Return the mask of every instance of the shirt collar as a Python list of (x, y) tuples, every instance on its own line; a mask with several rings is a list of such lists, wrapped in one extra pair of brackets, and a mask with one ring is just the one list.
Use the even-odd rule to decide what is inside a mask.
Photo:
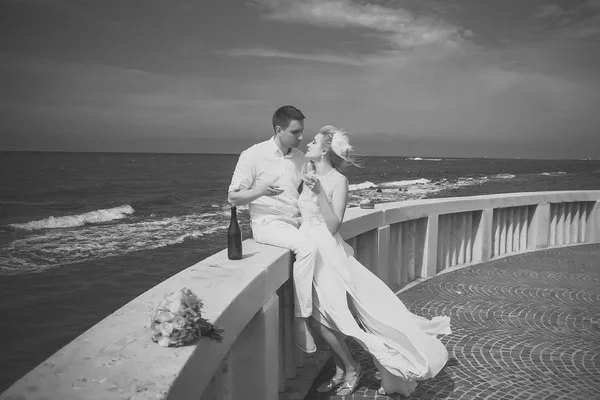
[(290, 157), (293, 155), (294, 151), (294, 149), (290, 147), (290, 151), (286, 154), (284, 155), (280, 148), (279, 148), (275, 142), (275, 137), (273, 136), (269, 141), (271, 147), (274, 154), (281, 155), (282, 155), (285, 157)]

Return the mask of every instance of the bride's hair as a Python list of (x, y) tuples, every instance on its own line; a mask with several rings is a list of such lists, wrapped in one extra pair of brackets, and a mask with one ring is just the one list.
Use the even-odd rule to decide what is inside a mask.
[(323, 135), (323, 147), (333, 167), (337, 169), (344, 166), (353, 165), (357, 167), (362, 167), (357, 160), (352, 146), (349, 142), (348, 133), (343, 129), (339, 129), (331, 125), (326, 125), (320, 129), (319, 134)]

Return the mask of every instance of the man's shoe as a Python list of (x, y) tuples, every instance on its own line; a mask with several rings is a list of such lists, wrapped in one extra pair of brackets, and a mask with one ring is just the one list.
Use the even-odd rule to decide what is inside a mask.
[(297, 347), (300, 348), (303, 352), (311, 354), (316, 352), (317, 348), (313, 337), (305, 321), (296, 319), (293, 324), (294, 338)]

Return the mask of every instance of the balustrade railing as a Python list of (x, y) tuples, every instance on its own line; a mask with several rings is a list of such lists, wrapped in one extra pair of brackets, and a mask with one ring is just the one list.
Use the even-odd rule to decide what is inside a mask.
[[(0, 395), (1, 400), (72, 399), (215, 399), (277, 399), (292, 391), (292, 379), (315, 367), (313, 358), (305, 358), (292, 342), (293, 292), (291, 281), (292, 258), (289, 251), (245, 240), (244, 244), (245, 258), (239, 261), (229, 261), (224, 250), (183, 271), (146, 292), (71, 342)], [(410, 201), (377, 205), (374, 210), (348, 209), (340, 233), (354, 249), (356, 258), (396, 291), (417, 279), (428, 278), (446, 270), (516, 253), (566, 245), (600, 242), (600, 191), (572, 191), (510, 194)], [(163, 348), (150, 342), (147, 326), (152, 307), (166, 293), (185, 286), (203, 298), (207, 318), (226, 329), (223, 343), (202, 339), (197, 345), (179, 348)]]

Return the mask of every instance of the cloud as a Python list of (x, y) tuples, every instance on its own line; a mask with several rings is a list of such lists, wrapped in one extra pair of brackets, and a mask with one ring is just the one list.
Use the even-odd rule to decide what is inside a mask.
[(232, 57), (253, 57), (290, 59), (324, 63), (337, 64), (349, 66), (361, 66), (368, 63), (368, 59), (362, 57), (344, 56), (339, 56), (334, 54), (320, 52), (322, 53), (311, 54), (288, 52), (265, 48), (249, 48), (245, 49), (235, 49), (224, 51), (221, 53)]
[(302, 23), (306, 23), (322, 27), (341, 28), (356, 27), (375, 31), (395, 49), (404, 49), (433, 44), (445, 44), (459, 42), (465, 38), (471, 36), (471, 32), (452, 25), (434, 17), (417, 16), (404, 9), (387, 7), (375, 4), (360, 4), (347, 0), (309, 0), (305, 1), (291, 0), (256, 0), (256, 4), (267, 12), (265, 18), (278, 21)]
[(554, 4), (541, 5), (533, 16), (539, 23), (541, 29), (550, 33), (554, 33), (557, 37), (569, 39), (600, 40), (600, 0), (588, 0), (581, 3), (568, 7), (564, 7)]
[(295, 52), (288, 49), (282, 50), (259, 46), (252, 48), (234, 49), (218, 52), (233, 57), (252, 57), (295, 60), (355, 67), (396, 68), (406, 66), (411, 60), (440, 59), (469, 46), (467, 39), (473, 36), (472, 32), (445, 22), (433, 14), (445, 13), (443, 8), (439, 13), (432, 4), (420, 4), (421, 10), (419, 16), (406, 9), (375, 4), (360, 4), (351, 0), (254, 0), (253, 2), (261, 10), (263, 19), (289, 23), (308, 24), (316, 27), (341, 30), (353, 28), (352, 35), (363, 35), (369, 38), (375, 38), (384, 45), (364, 51), (360, 54), (339, 50), (336, 43), (328, 50), (321, 50), (317, 52)]

